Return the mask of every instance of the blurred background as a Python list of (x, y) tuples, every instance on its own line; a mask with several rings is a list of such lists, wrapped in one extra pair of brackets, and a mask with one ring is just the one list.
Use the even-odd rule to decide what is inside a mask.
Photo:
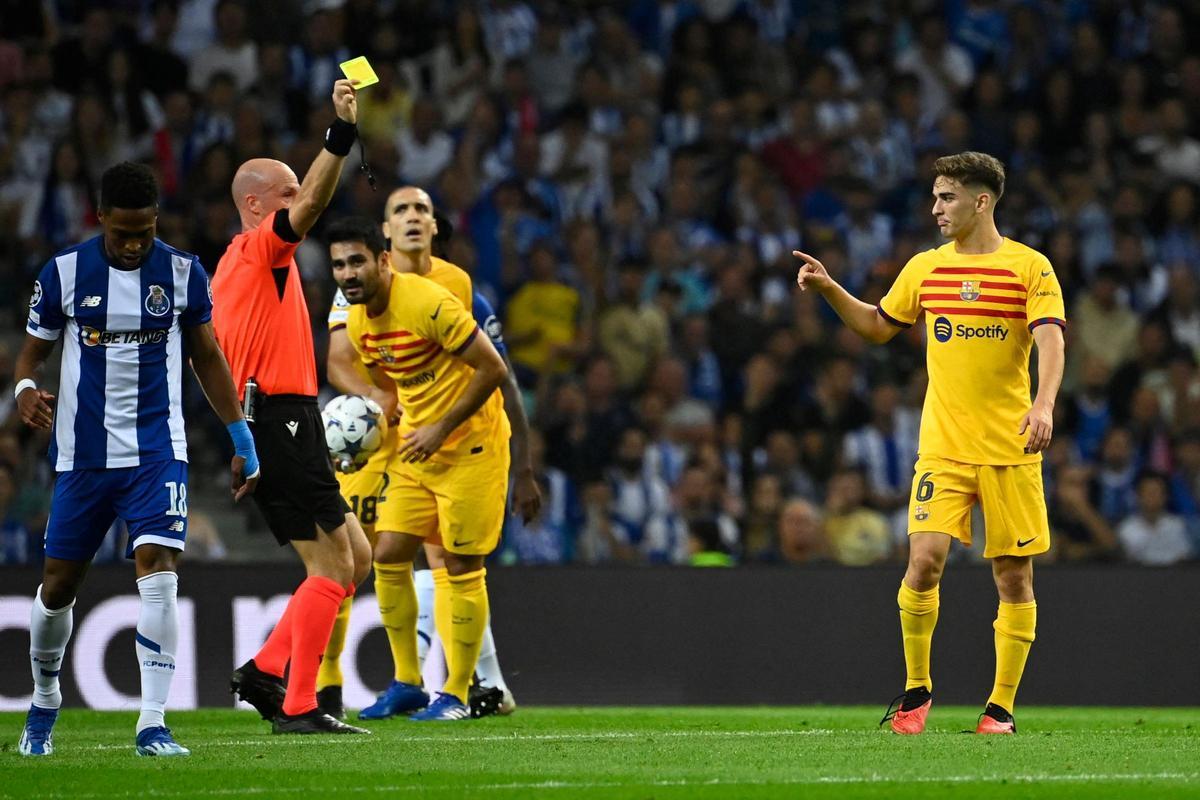
[[(1040, 561), (1179, 564), (1200, 554), (1200, 211), (1200, 2), (1000, 0), (635, 0), (629, 3), (399, 0), (0, 0), (0, 523), (0, 564), (37, 564), (53, 478), (43, 437), (24, 428), (14, 414), (11, 373), (34, 275), (54, 252), (97, 233), (94, 190), (105, 167), (127, 158), (155, 167), (163, 192), (159, 237), (213, 267), (239, 225), (228, 187), (235, 167), (250, 156), (279, 157), (302, 174), (321, 144), (339, 61), (366, 54), (382, 81), (359, 94), (360, 132), (381, 191), (371, 192), (353, 151), (335, 202), (299, 253), (322, 373), (332, 286), (320, 226), (348, 212), (381, 218), (386, 191), (405, 182), (425, 187), (456, 231), (447, 251), (497, 307), (535, 431), (532, 451), (546, 501), (540, 520), (509, 523), (494, 564), (871, 565), (905, 561), (905, 518), (925, 383), (923, 324), (881, 347), (868, 346), (839, 324), (819, 298), (794, 292), (794, 247), (818, 254), (837, 279), (869, 303), (879, 299), (912, 253), (940, 244), (930, 213), (931, 160), (974, 148), (1002, 158), (1009, 182), (996, 216), (1002, 233), (1043, 251), (1054, 264), (1068, 300), (1068, 365), (1044, 472), (1055, 548)], [(286, 559), (253, 511), (228, 502), (228, 439), (189, 374), (187, 400), (192, 463), (189, 561)], [(117, 525), (100, 560), (117, 560), (123, 531)]]

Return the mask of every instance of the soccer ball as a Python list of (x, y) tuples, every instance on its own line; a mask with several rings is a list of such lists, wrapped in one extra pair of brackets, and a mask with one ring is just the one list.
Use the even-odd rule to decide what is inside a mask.
[(380, 446), (384, 438), (386, 423), (382, 409), (375, 401), (361, 395), (340, 395), (329, 401), (322, 412), (326, 443), (331, 454), (343, 469), (350, 466), (361, 467)]

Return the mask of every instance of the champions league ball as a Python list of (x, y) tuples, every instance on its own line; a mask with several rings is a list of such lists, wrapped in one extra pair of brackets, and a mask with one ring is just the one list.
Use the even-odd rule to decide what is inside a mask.
[(381, 407), (374, 400), (358, 395), (339, 395), (330, 401), (322, 411), (326, 443), (331, 454), (343, 470), (351, 465), (360, 468), (381, 445), (386, 429), (386, 421)]

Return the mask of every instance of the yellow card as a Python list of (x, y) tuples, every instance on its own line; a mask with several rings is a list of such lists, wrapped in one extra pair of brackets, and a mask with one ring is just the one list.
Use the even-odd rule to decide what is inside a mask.
[(360, 89), (377, 83), (379, 79), (365, 56), (361, 56), (339, 64), (346, 78), (350, 80), (355, 89)]

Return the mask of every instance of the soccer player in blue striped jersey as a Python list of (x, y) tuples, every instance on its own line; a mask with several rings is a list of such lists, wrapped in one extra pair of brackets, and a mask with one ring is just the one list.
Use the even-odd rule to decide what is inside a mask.
[[(134, 639), (142, 686), (142, 705), (136, 728), (136, 753), (145, 756), (188, 756), (165, 725), (164, 711), (174, 670), (177, 639), (177, 562), (186, 540), (188, 492), (187, 452), (182, 411), (182, 373), (187, 357), (214, 410), (229, 429), (236, 451), (231, 467), (234, 500), (253, 492), (259, 476), (253, 440), (238, 403), (229, 368), (213, 334), (208, 278), (195, 256), (176, 250), (157, 239), (158, 188), (153, 173), (143, 165), (125, 162), (107, 169), (101, 180), (99, 213), (103, 234), (57, 254), (44, 266), (33, 287), (25, 343), (17, 362), (14, 389), (21, 419), (33, 428), (52, 430), (50, 457), (57, 474), (46, 533), (43, 581), (31, 607), (30, 652), (35, 693), (18, 748), (23, 755), (48, 755), (53, 751), (52, 732), (61, 704), (59, 674), (72, 628), (74, 599), (100, 542), (116, 516), (126, 521), (129, 532), (126, 556), (134, 560), (141, 606)], [(59, 339), (64, 340), (58, 397), (37, 386), (36, 377)]]

